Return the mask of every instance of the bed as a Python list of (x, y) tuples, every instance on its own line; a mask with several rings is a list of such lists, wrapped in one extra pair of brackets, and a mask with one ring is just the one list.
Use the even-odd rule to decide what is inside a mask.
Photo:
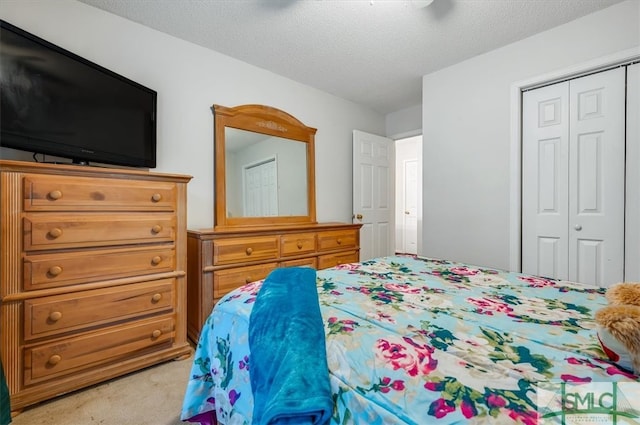
[[(566, 391), (565, 385), (594, 385), (604, 383), (622, 388), (619, 400), (638, 388), (638, 377), (608, 361), (598, 344), (593, 318), (595, 311), (607, 304), (602, 288), (412, 255), (396, 255), (318, 271), (314, 278), (324, 335), (332, 403), (331, 424), (517, 423), (536, 424), (546, 414), (564, 409), (558, 400), (559, 390)], [(180, 419), (197, 423), (252, 424), (254, 403), (251, 385), (252, 360), (248, 335), (251, 313), (263, 281), (257, 281), (234, 290), (217, 303), (202, 330), (185, 395)]]

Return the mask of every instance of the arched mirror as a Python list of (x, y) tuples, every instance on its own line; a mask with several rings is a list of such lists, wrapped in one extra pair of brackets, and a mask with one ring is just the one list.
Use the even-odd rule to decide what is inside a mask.
[(304, 224), (316, 223), (315, 206), (314, 141), (316, 129), (306, 126), (289, 114), (276, 108), (260, 105), (245, 105), (234, 107), (213, 105), (215, 144), (215, 230), (228, 228)]

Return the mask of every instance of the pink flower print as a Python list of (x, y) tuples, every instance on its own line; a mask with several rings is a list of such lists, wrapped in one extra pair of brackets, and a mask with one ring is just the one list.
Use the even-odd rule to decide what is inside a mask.
[(468, 302), (478, 307), (476, 310), (477, 313), (489, 315), (493, 315), (493, 312), (508, 313), (512, 312), (513, 310), (509, 305), (503, 302), (493, 300), (489, 298), (467, 298), (467, 302)]
[(454, 267), (450, 269), (450, 272), (458, 275), (465, 276), (473, 276), (477, 274), (478, 274), (478, 270), (469, 269), (468, 267)]
[(607, 374), (611, 376), (619, 374), (632, 379), (638, 379), (635, 375), (629, 372), (627, 372), (619, 368), (614, 366), (611, 366), (606, 368), (606, 370)]
[(382, 322), (392, 323), (396, 323), (395, 319), (389, 314), (385, 313), (381, 311), (377, 311), (367, 314), (367, 316), (372, 318), (375, 320)]
[(241, 292), (245, 292), (257, 294), (263, 283), (263, 280), (259, 280), (245, 285), (239, 288)]
[(229, 400), (231, 405), (233, 406), (239, 398), (241, 394), (241, 393), (236, 392), (236, 390), (234, 389), (230, 391), (228, 395), (229, 395)]
[(443, 390), (445, 386), (445, 382), (427, 382), (424, 384), (424, 388), (431, 391), (441, 391)]
[(360, 267), (359, 266), (357, 263), (348, 263), (346, 264), (341, 264), (336, 266), (335, 268), (341, 270), (356, 270)]
[(478, 413), (476, 408), (472, 401), (466, 397), (464, 397), (460, 405), (462, 414), (468, 419), (477, 415)]
[(446, 400), (442, 398), (440, 398), (431, 403), (428, 411), (429, 415), (434, 416), (439, 419), (454, 411), (455, 411), (455, 405), (450, 401)]
[(405, 389), (404, 380), (396, 380), (392, 381), (390, 377), (384, 377), (379, 379), (379, 383), (372, 385), (369, 389), (365, 389), (358, 387), (358, 389), (364, 391), (369, 392), (371, 391), (384, 393), (388, 393), (392, 390), (397, 391), (402, 391)]
[(403, 340), (406, 345), (400, 342), (395, 342), (384, 339), (379, 339), (376, 344), (377, 351), (376, 356), (384, 361), (391, 366), (394, 370), (403, 369), (411, 376), (417, 376), (418, 374), (427, 375), (437, 367), (437, 361), (431, 357), (435, 349), (426, 345), (420, 345), (412, 341), (410, 338), (404, 337)]
[(556, 282), (552, 280), (538, 277), (528, 276), (522, 276), (518, 278), (528, 283), (530, 285), (529, 286), (538, 288), (551, 286), (555, 286)]
[(567, 374), (561, 374), (561, 379), (566, 382), (583, 382), (581, 383), (591, 382), (592, 378), (588, 377), (583, 378), (577, 377), (573, 375)]
[(538, 413), (530, 411), (522, 411), (510, 410), (509, 415), (513, 420), (526, 425), (538, 425)]
[(355, 328), (359, 324), (355, 321), (350, 319), (344, 319), (340, 320), (336, 317), (331, 317), (326, 320), (328, 321), (330, 334), (336, 334), (346, 332), (353, 332)]
[(570, 357), (566, 359), (567, 363), (571, 364), (572, 365), (581, 365), (592, 368), (598, 367), (596, 365), (592, 364), (589, 360), (585, 359), (579, 359), (574, 357)]
[(404, 381), (402, 380), (396, 380), (391, 383), (391, 388), (392, 388), (397, 391), (403, 391), (405, 388)]
[(384, 288), (390, 291), (405, 293), (416, 294), (421, 292), (421, 288), (412, 287), (411, 285), (403, 284), (392, 283), (384, 284)]
[(249, 357), (245, 355), (243, 359), (239, 361), (239, 369), (244, 369), (249, 370)]
[(498, 395), (494, 394), (490, 394), (490, 395), (486, 397), (486, 402), (487, 406), (501, 408), (506, 406), (507, 402), (505, 399)]

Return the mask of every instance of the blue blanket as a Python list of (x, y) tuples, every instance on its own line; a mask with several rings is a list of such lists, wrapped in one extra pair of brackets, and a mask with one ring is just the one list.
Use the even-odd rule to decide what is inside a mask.
[(253, 424), (324, 424), (329, 421), (333, 409), (326, 356), (324, 328), (318, 302), (316, 283), (316, 273), (313, 268), (275, 268), (264, 282), (258, 294), (250, 316), (249, 328), (250, 364), (251, 369), (250, 378), (254, 401)]

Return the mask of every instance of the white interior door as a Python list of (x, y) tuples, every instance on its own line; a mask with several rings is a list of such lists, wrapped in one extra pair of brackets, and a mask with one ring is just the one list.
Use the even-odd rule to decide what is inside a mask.
[(625, 126), (625, 68), (617, 68), (612, 70), (570, 81), (570, 136), (569, 147), (570, 153), (569, 168), (570, 172), (569, 221), (569, 280), (608, 286), (624, 279)]
[(625, 159), (624, 122), (625, 101), (624, 94), (624, 69), (620, 68), (533, 90), (523, 94), (523, 203), (522, 272), (607, 286), (624, 278), (624, 163)]
[(401, 217), (402, 223), (402, 253), (417, 254), (417, 231), (418, 209), (418, 159), (412, 159), (403, 161), (403, 185), (402, 208), (402, 213)]
[(394, 148), (394, 142), (388, 138), (363, 132), (358, 130), (353, 130), (353, 222), (362, 224), (360, 235), (360, 261), (393, 254), (394, 206)]

